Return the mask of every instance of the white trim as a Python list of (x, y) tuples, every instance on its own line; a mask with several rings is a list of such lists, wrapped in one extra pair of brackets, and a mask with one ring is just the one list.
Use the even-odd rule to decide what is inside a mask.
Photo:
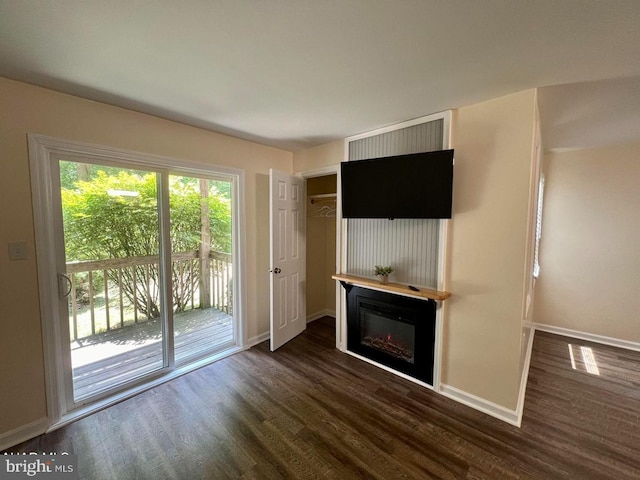
[(115, 157), (135, 165), (146, 167), (155, 171), (159, 168), (165, 168), (173, 175), (172, 167), (180, 169), (179, 174), (192, 174), (197, 175), (217, 173), (233, 176), (242, 174), (243, 170), (231, 167), (191, 161), (153, 154), (128, 150), (71, 140), (66, 140), (38, 134), (28, 134), (29, 142), (39, 146), (48, 154), (75, 155), (94, 162), (109, 161)]
[(271, 332), (267, 331), (255, 336), (247, 339), (246, 348), (250, 348), (261, 343), (270, 339), (270, 333)]
[(550, 333), (579, 339), (592, 342), (616, 347), (636, 351), (640, 351), (640, 343), (632, 341), (624, 340), (606, 336), (573, 330), (555, 326), (537, 323), (533, 323), (533, 329), (543, 331)]
[(449, 141), (450, 135), (450, 130), (451, 110), (444, 111), (424, 116), (394, 124), (383, 127), (351, 136), (345, 139), (347, 150), (345, 157), (348, 161), (348, 143), (360, 139), (378, 135), (401, 129), (417, 125), (434, 121), (439, 119), (443, 119), (443, 147)]
[(439, 301), (435, 301), (435, 321), (434, 354), (433, 377), (433, 387), (435, 391), (440, 392), (441, 386), (442, 357), (443, 345), (443, 335), (444, 327), (443, 329), (445, 302)]
[[(447, 302), (436, 302), (435, 322), (436, 322), (434, 353), (434, 362), (433, 381), (434, 389), (439, 393), (441, 389), (442, 354), (443, 348), (443, 327), (446, 315)], [(442, 218), (439, 222), (439, 229), (438, 270), (438, 280), (437, 278), (438, 289), (442, 291), (447, 291), (448, 286), (447, 271), (447, 266), (449, 263), (449, 236), (451, 220)], [(451, 118), (451, 111), (443, 112), (443, 149), (447, 149), (451, 148), (450, 128)]]
[[(341, 196), (342, 186), (341, 173), (338, 172), (337, 186), (339, 194), (337, 202), (336, 225), (336, 273), (343, 273), (347, 271), (348, 231), (348, 220), (342, 217), (342, 200)], [(346, 311), (347, 307), (346, 291), (337, 280), (336, 283), (336, 348), (343, 352), (347, 352), (347, 315)], [(345, 161), (348, 161), (348, 141), (345, 141)]]
[(246, 236), (245, 197), (245, 174), (244, 170), (237, 170), (232, 185), (233, 200), (232, 203), (232, 219), (237, 219), (234, 226), (232, 221), (232, 246), (237, 249), (237, 253), (233, 267), (234, 297), (232, 306), (233, 310), (234, 330), (235, 340), (240, 347), (247, 345), (245, 341), (246, 329), (245, 311), (247, 313), (247, 299), (244, 292), (246, 273)]
[[(527, 387), (535, 333), (538, 325), (534, 325), (536, 328), (532, 328), (529, 337), (526, 354), (523, 367), (516, 410), (511, 410), (472, 394), (468, 393), (449, 385), (441, 385), (440, 393), (450, 398), (482, 412), (504, 421), (517, 427), (521, 427), (522, 420)], [(540, 328), (540, 330), (549, 331), (555, 327), (551, 327), (551, 329), (547, 330)]]
[(40, 315), (43, 341), (44, 365), (47, 413), (49, 418), (55, 421), (60, 418), (63, 408), (66, 408), (66, 396), (64, 382), (60, 377), (64, 369), (64, 361), (58, 347), (61, 343), (60, 322), (45, 321), (49, 315), (53, 315), (57, 318), (59, 300), (57, 291), (51, 279), (55, 278), (57, 270), (54, 234), (55, 228), (53, 216), (49, 214), (49, 198), (53, 198), (53, 188), (51, 184), (51, 177), (50, 162), (46, 161), (49, 155), (48, 142), (39, 136), (29, 134), (28, 139), (34, 224), (34, 231), (38, 276), (38, 285), (40, 300)]
[(296, 172), (294, 175), (304, 178), (311, 178), (330, 175), (337, 174), (339, 169), (339, 164), (334, 164), (336, 165), (331, 165), (324, 167), (316, 169), (309, 170)]
[(336, 312), (333, 310), (328, 309), (324, 309), (324, 310), (319, 311), (312, 314), (308, 314), (306, 318), (306, 323), (308, 324), (316, 320), (324, 317), (327, 316), (335, 318)]
[(70, 370), (65, 365), (65, 357), (62, 342), (64, 335), (62, 317), (58, 307), (60, 303), (55, 282), (51, 281), (58, 271), (56, 248), (61, 242), (56, 237), (56, 221), (51, 209), (50, 199), (55, 197), (55, 190), (52, 178), (51, 161), (58, 156), (79, 157), (88, 162), (98, 162), (112, 163), (114, 159), (135, 166), (166, 174), (191, 175), (207, 178), (223, 179), (232, 182), (234, 217), (233, 227), (234, 269), (234, 315), (235, 341), (238, 346), (182, 368), (162, 373), (148, 383), (134, 385), (124, 392), (142, 391), (179, 375), (188, 368), (194, 368), (242, 349), (246, 300), (242, 288), (245, 270), (244, 170), (204, 163), (191, 162), (178, 159), (32, 134), (28, 134), (28, 139), (37, 262), (41, 323), (42, 327), (47, 414), (53, 424), (58, 425), (64, 418), (76, 418), (84, 412), (95, 411), (113, 398), (121, 400), (120, 394), (114, 394), (73, 410), (71, 394), (67, 393), (61, 377), (62, 373)]
[(170, 299), (172, 299), (173, 283), (172, 275), (170, 230), (170, 203), (169, 180), (168, 175), (157, 175), (156, 178), (158, 195), (156, 209), (159, 219), (160, 239), (159, 264), (162, 281), (163, 290), (159, 296), (161, 304), (161, 310), (165, 313), (162, 317), (162, 338), (161, 338), (163, 358), (163, 367), (173, 370), (175, 367), (175, 340), (173, 335), (166, 335), (165, 332), (173, 332), (174, 324), (173, 307), (168, 305)]
[(535, 330), (532, 329), (529, 336), (529, 340), (527, 346), (527, 350), (522, 371), (516, 410), (512, 410), (472, 394), (463, 391), (453, 386), (444, 384), (440, 385), (439, 393), (463, 404), (482, 412), (504, 421), (519, 428), (521, 427), (529, 372), (532, 353)]
[(46, 432), (49, 425), (49, 420), (47, 417), (43, 417), (34, 421), (16, 428), (12, 430), (5, 432), (0, 435), (0, 451), (9, 449), (18, 444), (42, 434)]
[(526, 391), (528, 383), (528, 378), (530, 370), (530, 364), (532, 355), (534, 336), (535, 338), (535, 331), (532, 327), (529, 334), (529, 338), (527, 346), (527, 350), (523, 366), (523, 370), (521, 374), (521, 379), (518, 399), (516, 411), (517, 417), (517, 426), (520, 427), (521, 425), (526, 395)]
[(51, 432), (82, 418), (108, 407), (163, 384), (208, 365), (246, 349), (242, 347), (234, 347), (220, 353), (175, 369), (153, 380), (132, 387), (125, 390), (101, 399), (84, 406), (77, 408), (62, 416), (60, 420), (50, 425), (46, 432), (47, 433)]
[(497, 404), (469, 393), (465, 392), (450, 385), (442, 384), (440, 390), (441, 394), (451, 399), (494, 417), (517, 427), (519, 427), (519, 420), (517, 411), (509, 409)]
[(429, 389), (434, 390), (433, 386), (427, 383), (394, 369), (363, 356), (348, 350), (346, 350), (345, 353), (377, 367), (382, 369), (395, 375), (403, 378), (417, 384), (421, 386)]

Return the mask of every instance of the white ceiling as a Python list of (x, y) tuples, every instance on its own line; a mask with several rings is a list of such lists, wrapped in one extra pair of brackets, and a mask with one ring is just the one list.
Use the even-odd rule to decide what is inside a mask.
[(0, 75), (291, 150), (301, 149), (424, 115), (477, 102), (534, 87), (548, 87), (540, 91), (544, 139), (547, 148), (577, 148), (584, 142), (620, 142), (624, 129), (624, 141), (640, 139), (640, 0), (114, 0), (0, 0)]

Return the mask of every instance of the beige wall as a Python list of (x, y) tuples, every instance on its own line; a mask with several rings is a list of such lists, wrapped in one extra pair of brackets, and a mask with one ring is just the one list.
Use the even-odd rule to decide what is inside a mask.
[(545, 197), (540, 258), (542, 271), (538, 280), (535, 322), (633, 342), (640, 342), (640, 142), (629, 145), (547, 154), (544, 160), (545, 182)]
[(527, 259), (531, 169), (536, 96), (535, 89), (462, 108), (454, 112), (452, 123), (452, 142), (455, 152), (453, 216), (450, 226), (448, 278), (447, 288), (454, 295), (446, 302), (443, 353), (443, 383), (510, 409), (516, 410), (521, 377), (520, 360), (525, 285), (528, 272)]
[[(291, 153), (103, 104), (0, 78), (0, 159), (2, 170), (0, 178), (0, 384), (0, 435), (41, 418), (46, 414), (38, 289), (34, 251), (34, 234), (27, 145), (27, 133), (37, 133), (61, 138), (127, 149), (208, 164), (223, 165), (245, 170), (246, 241), (246, 312), (247, 336), (252, 337), (269, 330), (268, 223), (268, 201), (268, 171), (270, 167), (289, 172), (293, 171)], [(7, 242), (27, 241), (29, 255), (27, 260), (9, 262), (7, 254)]]
[(344, 158), (344, 140), (339, 140), (308, 149), (295, 152), (293, 158), (293, 167), (295, 172), (304, 172), (330, 166), (334, 166), (340, 163)]

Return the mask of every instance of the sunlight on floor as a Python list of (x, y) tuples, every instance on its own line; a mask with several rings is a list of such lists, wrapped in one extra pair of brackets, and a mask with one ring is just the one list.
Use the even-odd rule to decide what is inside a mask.
[[(584, 368), (588, 373), (596, 375), (600, 375), (599, 369), (592, 349), (590, 347), (580, 346), (579, 348)], [(571, 365), (574, 370), (578, 370), (577, 369), (576, 361), (574, 353), (574, 347), (572, 344), (568, 344)]]

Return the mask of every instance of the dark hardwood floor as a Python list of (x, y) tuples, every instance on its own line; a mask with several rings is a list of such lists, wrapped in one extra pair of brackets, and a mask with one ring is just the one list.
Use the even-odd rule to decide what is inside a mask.
[[(310, 324), (306, 332), (273, 354), (265, 343), (181, 377), (51, 433), (19, 445), (10, 452), (65, 451), (78, 454), (81, 479), (221, 479), (229, 478), (434, 479), (640, 479), (640, 352), (631, 352), (538, 332), (535, 339), (522, 429), (509, 425), (340, 352), (334, 349), (333, 319), (325, 318)], [(586, 365), (596, 363), (599, 375), (585, 371)], [(581, 345), (592, 351), (583, 361)], [(575, 370), (571, 364), (569, 349), (573, 348)]]

